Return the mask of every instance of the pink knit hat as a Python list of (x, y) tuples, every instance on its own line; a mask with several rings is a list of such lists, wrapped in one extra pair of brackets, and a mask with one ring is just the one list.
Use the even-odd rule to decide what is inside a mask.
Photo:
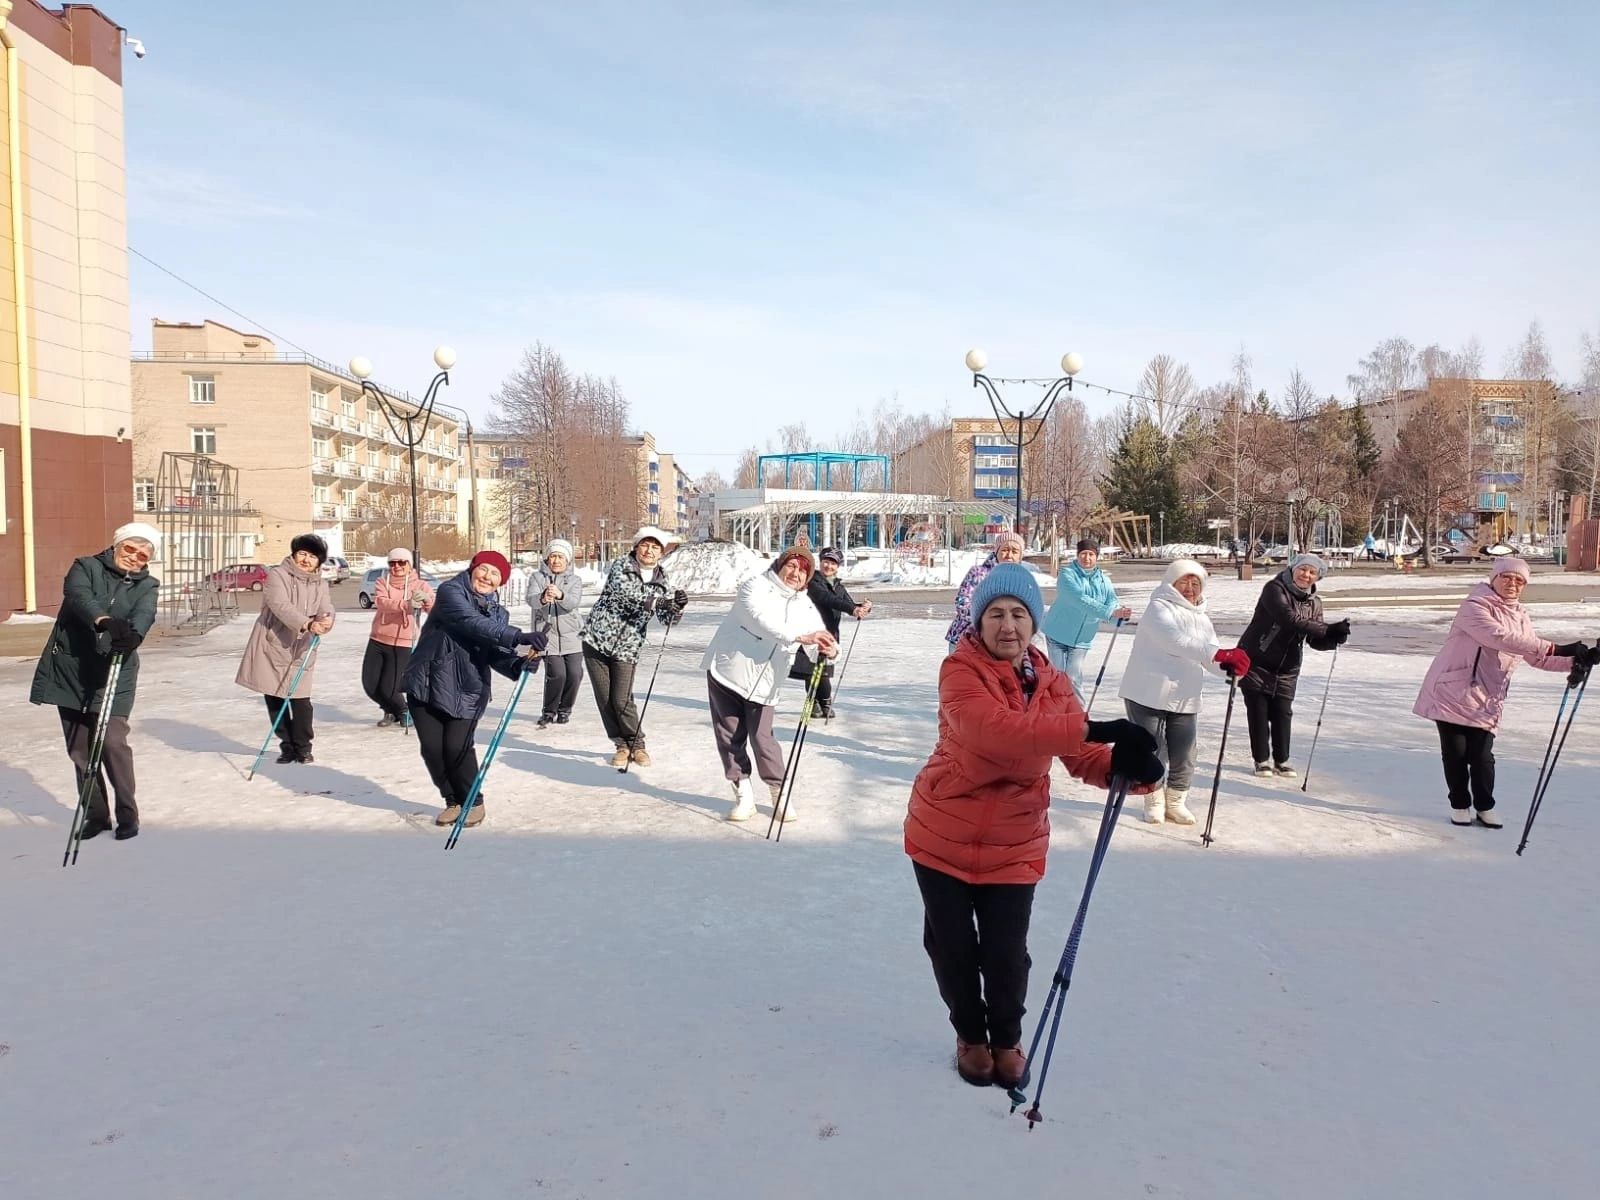
[(1531, 578), (1530, 569), (1526, 561), (1519, 557), (1511, 556), (1505, 556), (1497, 559), (1490, 575), (1490, 580), (1502, 574), (1517, 574), (1527, 583)]
[(1022, 537), (1014, 531), (1006, 531), (999, 534), (996, 539), (995, 546), (996, 552), (1008, 545), (1014, 545), (1019, 552), (1025, 552), (1025, 543)]

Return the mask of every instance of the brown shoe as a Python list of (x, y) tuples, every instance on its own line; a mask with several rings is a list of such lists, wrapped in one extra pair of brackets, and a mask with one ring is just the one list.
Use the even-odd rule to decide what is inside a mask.
[(620, 771), (628, 765), (630, 758), (630, 754), (627, 746), (618, 746), (611, 760), (610, 765)]
[(1029, 1073), (1026, 1056), (1021, 1047), (991, 1047), (993, 1066), (993, 1082), (1008, 1089), (1025, 1085)]
[(958, 1037), (955, 1063), (958, 1073), (963, 1080), (975, 1086), (988, 1086), (995, 1082), (995, 1062), (989, 1047), (982, 1043), (967, 1043)]
[(633, 750), (631, 755), (633, 763), (640, 766), (651, 766), (651, 760), (649, 755), (645, 748), (641, 746)]
[(471, 828), (478, 826), (483, 822), (486, 812), (484, 804), (481, 799), (475, 802), (466, 819), (465, 826)]
[(436, 826), (451, 826), (461, 815), (461, 805), (449, 804), (436, 818)]

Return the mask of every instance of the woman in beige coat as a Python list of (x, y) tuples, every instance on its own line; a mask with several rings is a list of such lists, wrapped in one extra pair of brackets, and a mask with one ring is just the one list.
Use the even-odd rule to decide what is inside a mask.
[[(330, 590), (319, 571), (328, 554), (324, 541), (314, 534), (302, 534), (291, 542), (291, 556), (267, 571), (261, 610), (247, 643), (235, 683), (263, 695), (270, 720), (277, 720), (299, 662), (309, 649), (311, 636), (328, 634), (335, 620)], [(281, 745), (278, 763), (312, 763), (312, 691), (314, 667), (308, 662), (289, 701), (289, 711), (277, 725)]]

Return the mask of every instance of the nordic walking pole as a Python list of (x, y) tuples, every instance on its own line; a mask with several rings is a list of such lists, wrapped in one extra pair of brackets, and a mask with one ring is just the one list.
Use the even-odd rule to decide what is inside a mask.
[[(1521, 856), (1527, 844), (1532, 827), (1554, 771), (1587, 685), (1588, 679), (1587, 674), (1578, 687), (1571, 708), (1552, 756), (1547, 748), (1548, 767), (1542, 769), (1541, 779), (1537, 783), (1522, 836), (1516, 851), (1517, 856)], [(1563, 709), (1567, 698), (1563, 695)], [(1560, 711), (1556, 720), (1560, 722)]]
[(1338, 645), (1333, 648), (1331, 662), (1312, 743), (1307, 759), (1305, 775), (1301, 789), (1304, 794), (1307, 790), (1312, 765), (1328, 698), (1332, 678), (1337, 661)]
[(819, 650), (817, 659), (808, 682), (806, 696), (797, 726), (777, 799), (774, 803), (766, 837), (772, 839), (774, 825), (778, 826), (778, 836), (776, 840), (781, 841), (782, 826), (779, 821), (780, 813), (786, 813), (797, 773), (798, 760), (809, 728), (809, 722), (814, 706), (815, 695), (821, 680), (826, 660)]
[[(639, 712), (635, 736), (629, 740), (629, 760), (619, 769), (620, 773), (627, 774), (631, 766), (633, 753), (636, 748), (638, 739), (643, 730), (644, 722), (671, 628), (676, 620), (666, 626), (644, 700)], [(681, 609), (677, 618), (681, 620)]]
[(1115, 625), (1112, 639), (1111, 639), (1096, 678), (1088, 703), (1085, 707), (1085, 714), (1086, 718), (1091, 712), (1116, 640), (1125, 621), (1125, 618), (1118, 618)]
[(1230, 724), (1237, 687), (1237, 676), (1229, 673), (1230, 689), (1221, 738), (1218, 761), (1211, 792), (1206, 821), (1202, 837), (1203, 846), (1209, 847), (1212, 841), (1212, 829), (1220, 782), (1220, 777), (1225, 754), (1227, 735)]
[[(1121, 777), (1112, 777), (1081, 900), (1028, 1053), (1028, 1063), (1033, 1063), (1046, 1021), (1050, 1021), (1051, 1027), (1031, 1106), (1025, 1114), (1029, 1130), (1043, 1118), (1039, 1108), (1074, 966), (1092, 893), (1128, 791), (1128, 781)], [(1025, 1089), (1028, 1081), (1025, 1074), (1024, 1080), (1008, 1092), (1013, 1111), (1028, 1100)]]
[(98, 714), (91, 742), (87, 768), (80, 786), (78, 801), (69, 831), (69, 838), (61, 866), (67, 867), (69, 860), (75, 865), (87, 814), (89, 801), (98, 778), (115, 693), (123, 663), (123, 655), (119, 653), (112, 657), (102, 695), (102, 705)]
[(249, 782), (265, 755), (276, 730), (287, 712), (294, 693), (308, 665), (320, 642), (320, 634), (313, 634), (307, 650), (302, 658), (292, 678), (283, 703), (273, 721), (268, 734), (246, 777)]
[(454, 847), (480, 794), (483, 781), (495, 757), (529, 676), (535, 668), (536, 656), (530, 655), (522, 670), (497, 728), (486, 750), (484, 760), (480, 766), (446, 842), (446, 850)]
[(859, 634), (861, 627), (862, 619), (858, 618), (851, 637), (839, 666), (830, 703), (836, 698), (840, 691), (846, 670), (851, 657), (856, 638)]

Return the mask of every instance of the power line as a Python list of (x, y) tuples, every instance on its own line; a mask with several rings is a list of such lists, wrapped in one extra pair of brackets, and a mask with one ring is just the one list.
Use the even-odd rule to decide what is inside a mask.
[(130, 245), (128, 251), (187, 287), (275, 339), (290, 346), (309, 356), (311, 352), (292, 340), (272, 330), (241, 311), (233, 307), (139, 251)]

